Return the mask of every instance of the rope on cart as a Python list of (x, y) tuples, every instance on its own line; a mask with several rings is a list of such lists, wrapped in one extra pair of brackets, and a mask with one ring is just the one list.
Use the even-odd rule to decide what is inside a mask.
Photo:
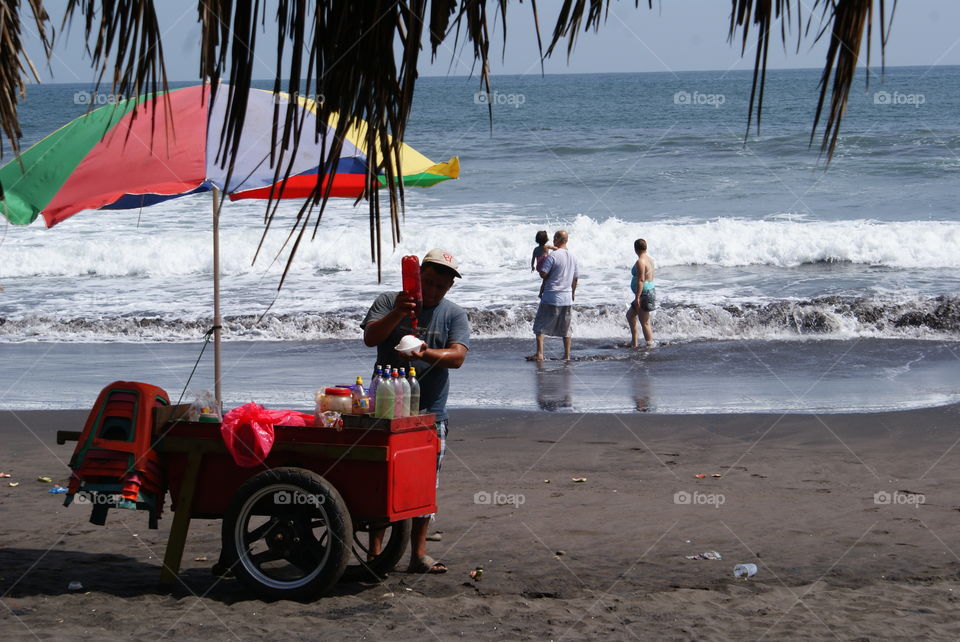
[(178, 400), (176, 405), (180, 405), (181, 402), (186, 392), (199, 364), (205, 349), (209, 343), (215, 331), (222, 329), (221, 325), (214, 325), (205, 334), (206, 338), (202, 346), (196, 362), (187, 380)]

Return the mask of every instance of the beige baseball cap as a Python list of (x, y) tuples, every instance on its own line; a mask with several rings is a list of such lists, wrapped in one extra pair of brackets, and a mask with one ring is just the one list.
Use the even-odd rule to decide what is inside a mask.
[(454, 256), (447, 251), (440, 248), (434, 248), (427, 252), (422, 261), (422, 264), (433, 263), (452, 269), (457, 277), (463, 278), (458, 269), (458, 263)]

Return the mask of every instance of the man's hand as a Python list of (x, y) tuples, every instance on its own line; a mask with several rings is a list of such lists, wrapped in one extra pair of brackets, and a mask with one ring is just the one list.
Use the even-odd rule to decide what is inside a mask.
[(410, 359), (425, 360), (424, 358), (428, 349), (426, 342), (421, 342), (420, 347), (415, 350), (410, 351), (408, 358)]
[(402, 316), (411, 316), (416, 310), (416, 300), (409, 294), (405, 291), (400, 291), (395, 299), (393, 311), (398, 313)]
[(463, 363), (467, 353), (467, 349), (464, 345), (456, 343), (449, 344), (446, 348), (440, 349), (429, 349), (424, 342), (418, 350), (411, 353), (411, 359), (415, 359), (448, 368), (459, 368)]
[(375, 346), (386, 340), (405, 317), (412, 317), (416, 309), (416, 301), (406, 291), (401, 291), (395, 298), (393, 309), (381, 318), (366, 325), (363, 336), (364, 344), (369, 347)]

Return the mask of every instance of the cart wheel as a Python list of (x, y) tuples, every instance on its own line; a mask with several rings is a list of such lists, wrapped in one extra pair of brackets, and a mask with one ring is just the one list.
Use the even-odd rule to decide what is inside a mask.
[(342, 578), (347, 581), (380, 580), (393, 570), (406, 551), (412, 528), (411, 519), (391, 523), (387, 525), (381, 553), (372, 559), (368, 560), (369, 541), (368, 534), (370, 530), (377, 529), (377, 525), (364, 524), (357, 527), (354, 532), (352, 556)]
[(353, 528), (349, 513), (339, 492), (322, 477), (308, 470), (297, 468), (279, 468), (260, 473), (248, 480), (232, 499), (222, 523), (223, 561), (246, 586), (264, 597), (292, 599), (310, 598), (325, 592), (339, 580), (349, 559)]

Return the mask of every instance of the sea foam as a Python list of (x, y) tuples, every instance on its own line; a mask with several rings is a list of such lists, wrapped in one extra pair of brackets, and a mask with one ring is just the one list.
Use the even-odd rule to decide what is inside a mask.
[[(868, 220), (834, 221), (717, 219), (713, 220), (639, 223), (610, 218), (601, 220), (579, 215), (567, 221), (521, 222), (517, 212), (506, 211), (496, 224), (483, 219), (496, 213), (480, 208), (474, 223), (430, 217), (426, 229), (402, 238), (395, 250), (387, 241), (385, 273), (399, 272), (390, 257), (422, 252), (431, 247), (443, 247), (459, 257), (467, 275), (489, 270), (516, 269), (528, 266), (536, 229), (565, 227), (571, 233), (569, 248), (577, 257), (582, 270), (622, 269), (633, 262), (632, 240), (645, 237), (659, 267), (694, 265), (729, 267), (765, 265), (782, 268), (817, 263), (846, 263), (903, 268), (960, 268), (960, 223), (945, 221), (880, 222)], [(7, 238), (0, 278), (67, 276), (167, 276), (210, 275), (212, 268), (210, 236), (161, 227), (148, 233), (74, 234), (45, 231), (46, 238)], [(325, 219), (315, 241), (302, 243), (292, 267), (294, 273), (329, 272), (360, 272), (367, 280), (372, 275), (368, 230), (353, 217), (351, 221)], [(285, 253), (281, 247), (286, 229), (272, 231), (257, 263), (252, 263), (262, 230), (254, 225), (225, 230), (221, 238), (223, 274), (275, 273), (285, 265)]]

